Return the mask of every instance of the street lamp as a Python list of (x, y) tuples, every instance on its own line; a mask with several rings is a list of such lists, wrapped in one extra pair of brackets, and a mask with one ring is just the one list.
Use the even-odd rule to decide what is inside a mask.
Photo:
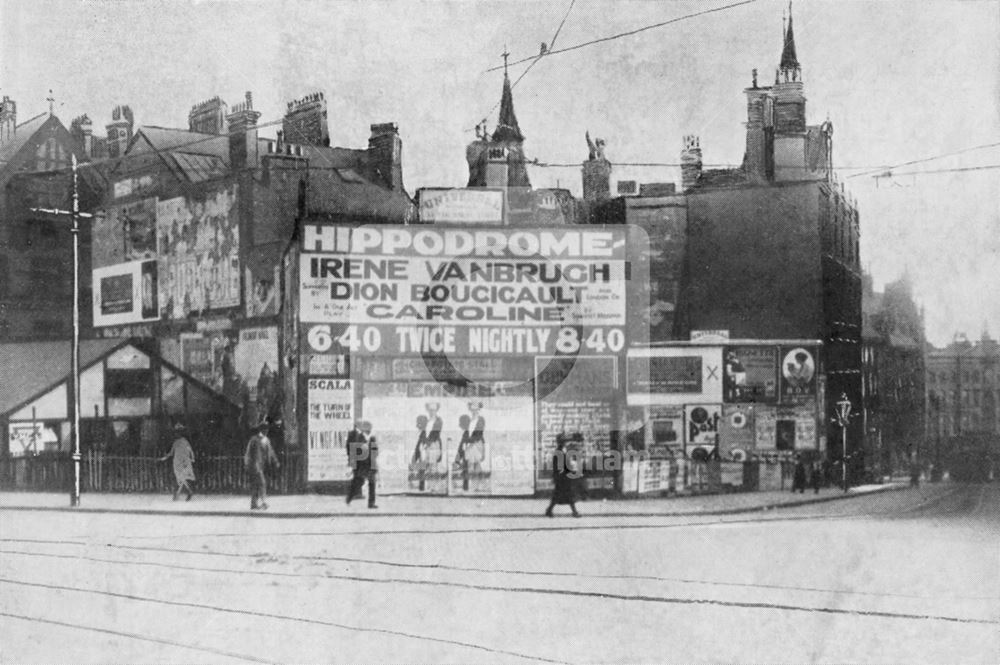
[(847, 427), (852, 413), (852, 404), (845, 393), (842, 393), (842, 398), (835, 403), (837, 408), (835, 421), (842, 429), (842, 475), (843, 489), (845, 493), (848, 491), (847, 470)]
[(58, 209), (30, 208), (31, 211), (57, 215), (70, 215), (72, 220), (73, 252), (73, 329), (71, 358), (73, 382), (73, 400), (72, 457), (74, 464), (74, 482), (71, 498), (71, 506), (80, 506), (81, 474), (80, 421), (80, 317), (79, 306), (80, 294), (79, 271), (80, 256), (79, 223), (80, 218), (92, 218), (91, 214), (79, 212), (79, 199), (76, 154), (71, 154), (72, 174), (72, 211)]

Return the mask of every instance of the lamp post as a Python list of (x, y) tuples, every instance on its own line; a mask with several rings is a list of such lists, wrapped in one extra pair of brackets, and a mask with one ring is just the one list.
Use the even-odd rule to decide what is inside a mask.
[(842, 475), (843, 489), (845, 493), (848, 491), (847, 468), (847, 427), (852, 413), (852, 404), (845, 393), (842, 393), (841, 399), (836, 402), (837, 409), (835, 422), (842, 428)]
[(71, 506), (76, 507), (80, 505), (81, 476), (80, 417), (80, 320), (79, 304), (80, 294), (79, 269), (80, 257), (79, 222), (80, 218), (92, 218), (91, 214), (79, 212), (78, 167), (76, 155), (71, 154), (72, 174), (72, 211), (58, 209), (30, 208), (31, 212), (39, 212), (56, 215), (70, 215), (72, 222), (71, 232), (73, 237), (73, 329), (71, 359), (73, 383), (72, 459), (74, 464), (74, 482), (71, 497)]

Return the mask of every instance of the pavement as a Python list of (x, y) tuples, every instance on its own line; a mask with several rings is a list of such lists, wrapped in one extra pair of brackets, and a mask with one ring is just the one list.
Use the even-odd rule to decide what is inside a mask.
[[(66, 493), (0, 492), (0, 511), (66, 511), (100, 513), (208, 516), (248, 515), (265, 518), (309, 518), (403, 516), (440, 516), (539, 517), (547, 505), (547, 499), (524, 497), (455, 497), (416, 495), (394, 495), (378, 496), (378, 509), (369, 510), (363, 497), (347, 506), (342, 495), (304, 494), (272, 496), (268, 498), (269, 510), (249, 511), (249, 497), (236, 495), (195, 495), (191, 501), (173, 501), (170, 494), (85, 493), (81, 497), (81, 505), (74, 508), (69, 505), (69, 497)], [(904, 488), (908, 485), (902, 481), (883, 484), (852, 487), (846, 494), (839, 488), (824, 488), (817, 495), (811, 490), (801, 494), (788, 491), (771, 491), (673, 496), (649, 498), (593, 499), (577, 503), (585, 517), (651, 517), (737, 514), (834, 501)], [(556, 506), (556, 514), (569, 513), (565, 506)]]

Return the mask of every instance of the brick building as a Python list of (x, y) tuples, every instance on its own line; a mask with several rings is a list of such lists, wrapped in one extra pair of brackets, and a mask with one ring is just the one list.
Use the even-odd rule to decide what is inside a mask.
[[(59, 119), (50, 110), (18, 124), (16, 103), (5, 95), (0, 104), (0, 341), (70, 338), (72, 328), (72, 248), (71, 219), (68, 215), (50, 214), (31, 210), (37, 208), (70, 211), (72, 206), (71, 156), (75, 154), (80, 163), (88, 158)], [(99, 198), (103, 183), (99, 174), (81, 172), (79, 185), (81, 211), (92, 207)], [(89, 237), (84, 226), (80, 242), (88, 248)], [(89, 294), (85, 286), (82, 295), (84, 306), (89, 302)]]
[(924, 348), (925, 342), (922, 312), (913, 299), (912, 288), (907, 276), (886, 284), (882, 292), (875, 291), (870, 275), (863, 275), (862, 387), (864, 392), (863, 420), (866, 457), (873, 475), (886, 475), (894, 470), (905, 471), (910, 453), (924, 448), (926, 439), (925, 424)]

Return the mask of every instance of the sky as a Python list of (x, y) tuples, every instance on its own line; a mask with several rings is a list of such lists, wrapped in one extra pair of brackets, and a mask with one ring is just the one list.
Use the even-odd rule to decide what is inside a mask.
[[(101, 134), (115, 104), (130, 104), (138, 124), (185, 128), (190, 106), (217, 95), (233, 105), (249, 90), (263, 123), (280, 120), (288, 101), (319, 90), (328, 100), (331, 143), (347, 147), (366, 147), (371, 123), (395, 121), (402, 136), (404, 185), (411, 194), (422, 186), (465, 186), (465, 148), (482, 118), (495, 127), (503, 74), (501, 53), (508, 50), (511, 62), (538, 55), (542, 41), (553, 51), (678, 18), (668, 25), (539, 59), (513, 90), (528, 159), (573, 166), (532, 167), (535, 187), (561, 186), (581, 194), (579, 163), (587, 158), (586, 132), (606, 140), (614, 178), (679, 183), (678, 167), (629, 167), (635, 163), (677, 164), (684, 135), (699, 135), (705, 164), (739, 165), (744, 149), (745, 95), (754, 67), (765, 85), (779, 62), (786, 1), (757, 0), (709, 13), (742, 0), (668, 1), (643, 0), (451, 1), (200, 0), (146, 1), (0, 0), (0, 93), (17, 101), (20, 120), (47, 111), (50, 88), (56, 114), (65, 123), (86, 112)], [(930, 172), (1000, 165), (1000, 2), (996, 0), (797, 0), (792, 7), (798, 58), (803, 70), (809, 125), (830, 119), (834, 127), (834, 166), (860, 208), (862, 262), (879, 287), (906, 274), (926, 311), (927, 339), (942, 346), (960, 331), (977, 340), (986, 328), (996, 339), (1000, 328), (1000, 169)], [(510, 66), (515, 81), (530, 63)], [(951, 157), (896, 166), (945, 154)], [(873, 178), (889, 168), (892, 178)]]

